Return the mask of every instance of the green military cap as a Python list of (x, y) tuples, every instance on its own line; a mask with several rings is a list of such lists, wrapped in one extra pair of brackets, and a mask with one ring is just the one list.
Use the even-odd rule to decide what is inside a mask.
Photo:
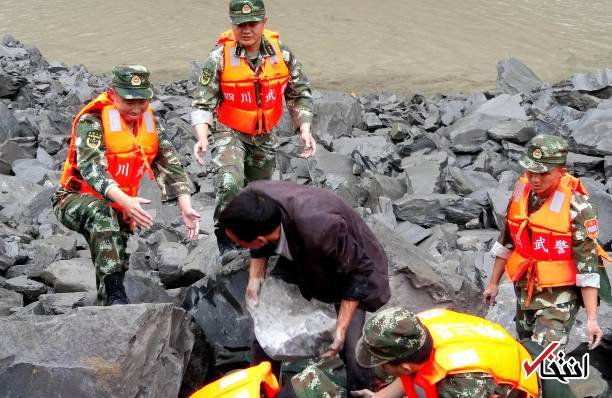
[(425, 345), (427, 338), (427, 332), (414, 313), (405, 308), (391, 308), (376, 313), (365, 322), (363, 329), (363, 334), (357, 344), (356, 353), (358, 363), (364, 367), (374, 367), (394, 360), (407, 358), (415, 354)]
[(248, 22), (255, 22), (262, 21), (265, 17), (265, 7), (262, 0), (230, 0), (229, 7), (229, 14), (232, 24), (237, 25)]
[(113, 67), (112, 73), (113, 73), (112, 85), (118, 95), (125, 99), (151, 99), (154, 94), (149, 79), (150, 74), (147, 68), (141, 65), (118, 65)]
[(551, 170), (556, 167), (565, 165), (568, 152), (568, 144), (562, 137), (542, 134), (531, 139), (526, 145), (527, 151), (519, 160), (519, 164), (526, 169), (535, 173), (543, 173)]

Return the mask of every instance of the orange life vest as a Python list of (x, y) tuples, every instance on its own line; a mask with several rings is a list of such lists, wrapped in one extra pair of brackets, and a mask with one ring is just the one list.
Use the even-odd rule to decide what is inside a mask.
[[(76, 160), (76, 149), (75, 145), (77, 126), (82, 115), (94, 111), (100, 112), (102, 117), (103, 138), (106, 148), (105, 154), (108, 165), (108, 171), (120, 188), (130, 196), (137, 196), (140, 181), (146, 170), (153, 181), (154, 177), (150, 165), (157, 155), (159, 143), (155, 121), (150, 105), (138, 121), (136, 131), (132, 132), (122, 119), (118, 111), (105, 92), (89, 103), (78, 113), (73, 122), (70, 145), (60, 182), (60, 186), (70, 189), (76, 189), (81, 193), (89, 193), (103, 199), (102, 195), (80, 178)], [(111, 205), (118, 210), (123, 210), (115, 203)]]
[(285, 90), (290, 78), (289, 70), (283, 58), (278, 39), (279, 35), (275, 32), (264, 30), (264, 35), (274, 50), (275, 54), (271, 56), (266, 56), (263, 63), (257, 72), (253, 71), (245, 58), (236, 55), (237, 43), (231, 31), (222, 33), (217, 43), (224, 46), (224, 66), (220, 78), (221, 89), (223, 98), (216, 111), (220, 122), (229, 127), (246, 134), (253, 135), (270, 132), (280, 119), (283, 112), (283, 99)]
[(536, 373), (532, 373), (529, 378), (524, 377), (523, 362), (531, 359), (529, 353), (499, 325), (478, 317), (442, 309), (434, 309), (418, 314), (418, 317), (431, 333), (434, 349), (431, 357), (421, 369), (414, 374), (400, 377), (408, 398), (438, 398), (437, 384), (449, 375), (478, 372), (487, 373), (493, 377), (497, 384), (508, 384), (512, 389), (525, 392), (530, 397), (537, 397), (539, 389)]
[(259, 365), (232, 373), (206, 386), (194, 393), (190, 398), (233, 398), (237, 397), (252, 398), (260, 398), (260, 390), (262, 383), (267, 398), (274, 398), (280, 390), (279, 382), (271, 371), (271, 366), (269, 362), (262, 362)]

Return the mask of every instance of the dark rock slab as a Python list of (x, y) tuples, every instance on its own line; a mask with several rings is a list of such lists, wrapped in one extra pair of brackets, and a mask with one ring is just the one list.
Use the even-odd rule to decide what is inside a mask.
[(56, 397), (70, 396), (105, 397), (136, 397), (140, 396), (163, 397), (177, 396), (183, 373), (193, 345), (193, 336), (188, 329), (188, 320), (183, 310), (175, 308), (169, 304), (147, 304), (104, 307), (83, 307), (69, 314), (53, 316), (14, 316), (3, 321), (3, 332), (0, 340), (0, 380), (5, 396)]
[(499, 61), (497, 65), (497, 91), (512, 95), (520, 93), (528, 93), (541, 88), (545, 84), (533, 71), (520, 61), (515, 58), (506, 58), (506, 59)]

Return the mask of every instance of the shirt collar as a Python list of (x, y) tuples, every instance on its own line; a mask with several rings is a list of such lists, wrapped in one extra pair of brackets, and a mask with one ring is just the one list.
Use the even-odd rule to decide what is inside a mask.
[(279, 255), (284, 257), (292, 261), (293, 261), (292, 255), (291, 254), (286, 236), (283, 226), (281, 222), (281, 228), (279, 241), (277, 245), (276, 250), (275, 252)]
[[(266, 38), (264, 35), (262, 38), (259, 52), (260, 56), (269, 57), (275, 55), (275, 49)], [(245, 57), (246, 53), (244, 47), (239, 43), (238, 43), (235, 51), (237, 56), (241, 57)]]

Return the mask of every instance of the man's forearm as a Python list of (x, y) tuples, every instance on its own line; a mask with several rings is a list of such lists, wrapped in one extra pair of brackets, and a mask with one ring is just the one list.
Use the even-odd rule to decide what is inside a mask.
[(249, 268), (249, 280), (253, 280), (256, 279), (261, 280), (265, 279), (268, 262), (268, 258), (251, 258)]
[(208, 138), (209, 125), (206, 123), (202, 123), (194, 125), (195, 135), (197, 140), (200, 141), (207, 140)]
[(359, 304), (359, 301), (351, 300), (342, 300), (341, 302), (336, 324), (336, 331), (346, 332), (351, 321)]
[(489, 284), (491, 284), (498, 285), (505, 271), (505, 265), (507, 260), (500, 257), (496, 257), (494, 263), (493, 268), (489, 282)]
[(585, 307), (585, 311), (587, 316), (587, 320), (597, 320), (597, 307), (598, 289), (593, 287), (582, 287), (581, 290), (583, 301)]
[(376, 394), (376, 398), (400, 398), (404, 397), (405, 393), (401, 379), (397, 378), (391, 383)]

